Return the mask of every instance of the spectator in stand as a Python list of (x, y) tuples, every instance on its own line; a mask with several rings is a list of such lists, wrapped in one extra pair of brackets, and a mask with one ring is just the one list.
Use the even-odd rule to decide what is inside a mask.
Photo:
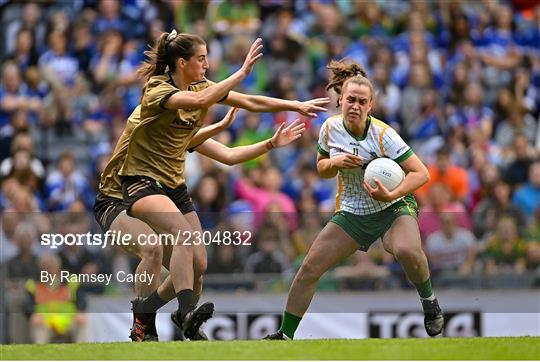
[(59, 131), (72, 131), (70, 123), (71, 113), (72, 89), (79, 71), (79, 65), (78, 60), (69, 53), (68, 46), (68, 39), (66, 33), (59, 31), (53, 31), (48, 36), (48, 50), (39, 57), (39, 66), (42, 77), (50, 84), (54, 97), (54, 112), (49, 116), (54, 118)]
[[(220, 67), (217, 71), (216, 76), (218, 80), (226, 79), (228, 75), (237, 70), (242, 66), (244, 60), (243, 55), (249, 51), (252, 42), (250, 37), (239, 35), (230, 40), (226, 49), (224, 61), (220, 63)], [(260, 93), (266, 88), (269, 66), (264, 65), (268, 62), (268, 59), (261, 59), (261, 62), (256, 64), (250, 74), (243, 79), (238, 88), (245, 91)]]
[(500, 179), (494, 184), (488, 197), (482, 200), (474, 210), (473, 217), (475, 234), (481, 236), (494, 229), (497, 221), (502, 215), (507, 215), (513, 217), (518, 226), (518, 230), (524, 230), (526, 223), (525, 213), (516, 206), (512, 204), (511, 195), (511, 189), (510, 185)]
[(264, 64), (266, 69), (268, 80), (268, 87), (271, 92), (275, 92), (276, 96), (280, 97), (284, 97), (286, 92), (283, 87), (279, 87), (283, 81), (282, 77), (287, 77), (291, 86), (289, 89), (299, 93), (301, 99), (308, 96), (312, 72), (308, 57), (306, 55), (304, 45), (297, 40), (286, 35), (279, 37), (274, 36), (269, 40), (270, 46), (270, 53)]
[(540, 207), (538, 207), (535, 212), (535, 214), (528, 227), (525, 233), (525, 238), (527, 245), (527, 268), (533, 270), (540, 266)]
[(495, 232), (487, 238), (486, 243), (485, 257), (486, 261), (485, 266), (485, 270), (488, 275), (503, 273), (515, 273), (520, 274), (524, 272), (526, 265), (525, 261), (526, 245), (524, 240), (519, 236), (516, 222), (513, 217), (504, 215), (497, 220), (496, 225)]
[(349, 17), (348, 22), (351, 35), (355, 38), (372, 37), (383, 38), (385, 39), (394, 34), (396, 25), (394, 23), (382, 10), (379, 4), (375, 2), (356, 1), (352, 3), (354, 9)]
[(493, 131), (493, 111), (484, 105), (484, 96), (482, 86), (477, 82), (468, 82), (464, 91), (463, 105), (459, 108), (458, 108), (454, 114), (450, 116), (448, 122), (451, 127), (462, 127), (466, 132), (472, 128), (480, 128), (487, 139), (491, 138)]
[(426, 64), (418, 63), (411, 65), (408, 75), (408, 82), (402, 93), (401, 104), (399, 115), (404, 129), (409, 129), (413, 123), (417, 120), (420, 115), (423, 95), (431, 89), (432, 82), (429, 69)]
[(284, 191), (301, 205), (302, 200), (313, 201), (315, 204), (303, 208), (303, 210), (299, 207), (299, 212), (303, 211), (310, 213), (314, 211), (319, 203), (325, 200), (333, 199), (335, 195), (333, 188), (333, 184), (325, 180), (321, 180), (316, 171), (316, 167), (311, 161), (297, 162), (295, 164), (295, 168), (286, 176), (284, 184)]
[(91, 30), (90, 20), (88, 20), (83, 17), (73, 24), (72, 36), (73, 56), (77, 59), (81, 73), (88, 79), (92, 79), (92, 73), (90, 67), (90, 63), (95, 50), (94, 39)]
[(535, 212), (540, 206), (540, 160), (537, 159), (530, 165), (528, 182), (516, 190), (512, 199), (512, 202), (520, 209), (524, 212), (528, 220), (532, 219)]
[(441, 230), (443, 223), (442, 216), (447, 213), (454, 213), (458, 227), (470, 230), (472, 225), (471, 219), (462, 203), (452, 200), (452, 195), (448, 185), (441, 183), (435, 183), (430, 188), (428, 198), (428, 204), (421, 208), (418, 218), (419, 227), (421, 235), (424, 240), (435, 232)]
[(9, 328), (10, 343), (30, 343), (29, 338), (28, 319), (25, 313), (25, 304), (26, 300), (25, 283), (29, 278), (38, 278), (40, 272), (38, 264), (38, 259), (34, 250), (37, 246), (39, 242), (39, 237), (36, 228), (28, 219), (19, 223), (16, 228), (13, 238), (14, 243), (18, 249), (18, 253), (11, 259), (2, 265), (2, 271), (6, 278), (5, 302), (8, 310)]
[(209, 261), (207, 270), (206, 274), (226, 274), (241, 273), (244, 269), (245, 262), (240, 258), (240, 254), (236, 252), (236, 246), (232, 245), (221, 245), (213, 249), (213, 253)]
[(240, 198), (250, 202), (252, 205), (255, 216), (255, 224), (260, 225), (265, 211), (272, 202), (277, 202), (283, 212), (287, 214), (288, 218), (289, 230), (292, 231), (296, 229), (297, 225), (297, 212), (293, 201), (289, 196), (280, 191), (282, 186), (282, 176), (278, 169), (274, 168), (270, 168), (265, 171), (260, 187), (253, 185), (246, 179), (241, 179), (237, 181), (235, 187), (236, 195)]
[(39, 112), (41, 112), (43, 106), (42, 101), (38, 95), (33, 93), (26, 84), (22, 80), (19, 68), (13, 62), (7, 62), (2, 66), (1, 71), (0, 94), (0, 127), (3, 127), (9, 123), (11, 115), (17, 111), (26, 111), (30, 112), (30, 120), (32, 124), (38, 124)]
[(242, 34), (254, 37), (260, 26), (259, 13), (259, 7), (254, 3), (247, 0), (232, 0), (230, 1), (220, 2), (217, 6), (215, 17), (209, 24), (213, 24), (213, 28), (216, 33), (225, 38), (232, 38), (236, 35)]
[(43, 44), (45, 39), (46, 29), (44, 22), (41, 20), (42, 16), (42, 7), (37, 4), (39, 3), (31, 2), (27, 2), (20, 11), (20, 16), (15, 19), (5, 27), (5, 31), (2, 35), (4, 38), (3, 45), (6, 54), (12, 52), (16, 49), (16, 36), (20, 31), (22, 29), (27, 29), (31, 32), (34, 39), (34, 44)]
[(100, 33), (98, 40), (98, 51), (93, 57), (90, 62), (90, 68), (92, 72), (94, 82), (101, 90), (107, 86), (117, 78), (119, 74), (119, 65), (122, 59), (122, 49), (124, 40), (121, 32), (116, 30), (107, 30)]
[(397, 118), (401, 99), (401, 90), (393, 83), (392, 83), (390, 78), (391, 72), (391, 68), (382, 64), (377, 63), (373, 65), (373, 82), (379, 96), (373, 101), (377, 101), (373, 104), (372, 110), (373, 114), (380, 119), (386, 119), (391, 125), (399, 123)]
[(221, 212), (225, 209), (226, 203), (226, 194), (224, 185), (219, 180), (217, 175), (209, 173), (202, 177), (197, 184), (192, 194), (193, 195), (193, 199), (203, 230), (212, 229), (216, 226), (222, 216)]
[(11, 146), (11, 156), (4, 159), (0, 164), (0, 177), (4, 178), (13, 175), (20, 183), (31, 187), (33, 192), (37, 192), (41, 182), (45, 175), (45, 169), (41, 161), (33, 155), (33, 146), (31, 136), (27, 133), (20, 133), (15, 137)]
[(473, 271), (477, 250), (477, 241), (473, 234), (467, 229), (462, 228), (458, 226), (456, 214), (452, 212), (442, 212), (441, 217), (442, 227), (427, 238), (425, 246), (430, 264), (434, 273), (445, 272), (453, 272), (462, 275), (468, 275)]
[(534, 160), (535, 152), (524, 135), (519, 134), (514, 138), (513, 145), (513, 159), (505, 169), (503, 178), (509, 183), (512, 188), (516, 188), (527, 182), (529, 173), (529, 169)]
[(72, 87), (78, 74), (79, 68), (78, 60), (69, 53), (67, 34), (59, 31), (53, 31), (48, 36), (48, 50), (39, 57), (39, 66), (44, 77), (53, 87), (57, 91), (63, 90), (65, 95), (69, 94), (68, 90)]
[(454, 165), (450, 156), (451, 150), (443, 145), (437, 152), (435, 164), (429, 165), (428, 168), (430, 176), (430, 181), (419, 189), (416, 194), (419, 196), (421, 203), (425, 202), (425, 198), (431, 186), (436, 183), (442, 183), (448, 186), (452, 193), (452, 200), (462, 202), (464, 202), (469, 192), (468, 177), (466, 170), (461, 167)]
[(276, 229), (268, 228), (262, 228), (259, 232), (257, 236), (256, 246), (258, 250), (246, 259), (244, 272), (252, 274), (255, 273), (283, 273), (290, 267), (288, 259), (284, 253), (279, 249), (280, 241), (280, 236)]
[(84, 296), (76, 282), (64, 282), (59, 279), (62, 268), (60, 260), (55, 254), (45, 254), (39, 258), (39, 269), (56, 276), (54, 283), (41, 282), (37, 279), (27, 281), (26, 287), (29, 297), (29, 304), (28, 309), (31, 314), (31, 332), (33, 344), (45, 344), (53, 342), (56, 337), (68, 337), (75, 343), (88, 342), (88, 319), (85, 312), (86, 302)]
[(485, 162), (479, 169), (479, 173), (478, 177), (479, 183), (478, 187), (470, 195), (470, 199), (468, 205), (468, 210), (475, 210), (475, 209), (481, 201), (489, 196), (494, 187), (495, 183), (501, 179), (501, 176), (498, 168), (489, 162)]
[(540, 109), (540, 104), (538, 84), (533, 84), (532, 81), (533, 67), (532, 63), (539, 60), (538, 57), (530, 56), (534, 59), (530, 61), (528, 57), (523, 63), (522, 66), (517, 69), (514, 74), (514, 78), (512, 82), (514, 95), (517, 104), (522, 106), (526, 113), (529, 113), (537, 116)]
[(519, 105), (512, 106), (512, 108), (508, 119), (504, 120), (499, 126), (495, 134), (495, 140), (498, 146), (509, 152), (516, 136), (521, 134), (526, 138), (528, 143), (534, 144), (537, 133), (537, 123), (532, 115), (525, 112), (525, 109)]
[(14, 139), (18, 134), (23, 133), (28, 133), (31, 131), (29, 129), (28, 112), (20, 110), (11, 114), (9, 123), (3, 127), (0, 127), (0, 160), (4, 160), (11, 155), (12, 145)]
[(10, 53), (2, 59), (2, 62), (7, 61), (11, 61), (18, 65), (20, 72), (24, 74), (29, 67), (37, 65), (38, 57), (33, 34), (31, 30), (26, 28), (22, 28), (18, 31), (15, 42), (15, 47), (14, 51)]
[[(440, 140), (445, 130), (445, 126), (443, 118), (443, 113), (440, 107), (438, 93), (431, 89), (422, 94), (420, 108), (420, 112), (417, 119), (410, 124), (406, 130), (407, 133), (416, 144), (428, 143), (432, 144)], [(411, 146), (416, 149), (418, 146)]]
[(106, 31), (113, 30), (119, 31), (125, 34), (130, 31), (128, 21), (122, 16), (121, 12), (120, 1), (116, 0), (100, 0), (98, 7), (99, 12), (93, 24), (93, 34), (100, 34)]
[[(232, 147), (242, 146), (256, 143), (266, 139), (272, 136), (272, 133), (270, 129), (265, 129), (261, 121), (261, 115), (250, 111), (249, 113), (245, 114), (243, 127), (238, 130), (236, 141), (232, 143)], [(242, 165), (248, 169), (255, 169), (266, 161), (269, 155), (263, 155), (246, 162)], [(235, 123), (231, 128), (235, 129)], [(244, 112), (240, 112), (241, 115)]]
[(11, 282), (16, 282), (25, 281), (30, 278), (39, 278), (39, 272), (37, 258), (35, 251), (39, 242), (38, 229), (28, 221), (23, 221), (18, 223), (13, 236), (13, 243), (18, 247), (18, 253), (4, 265), (7, 279)]
[(89, 188), (89, 184), (86, 178), (81, 172), (76, 169), (75, 156), (69, 151), (65, 151), (59, 158), (56, 169), (51, 172), (46, 178), (45, 187), (48, 206), (49, 210), (54, 211), (64, 211), (68, 209), (71, 204), (78, 199), (82, 198), (86, 206), (91, 205), (93, 195)]
[(484, 65), (483, 73), (483, 79), (486, 85), (486, 89), (489, 91), (486, 98), (490, 102), (494, 100), (496, 96), (496, 89), (502, 86), (506, 86), (510, 85), (511, 79), (511, 70), (518, 66), (522, 58), (518, 50), (514, 41), (513, 24), (513, 16), (511, 8), (505, 4), (500, 4), (496, 2), (491, 2), (495, 5), (493, 22), (496, 26), (491, 26), (483, 31), (480, 43), (481, 43), (479, 56)]

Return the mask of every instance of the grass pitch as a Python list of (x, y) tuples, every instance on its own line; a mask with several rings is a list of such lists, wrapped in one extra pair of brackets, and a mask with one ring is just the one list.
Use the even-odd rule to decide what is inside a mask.
[(217, 360), (378, 360), (382, 359), (403, 360), (416, 360), (427, 359), (434, 360), (467, 359), (480, 360), (484, 359), (495, 360), (540, 360), (540, 337), (518, 337), (516, 338), (456, 338), (410, 339), (322, 340), (268, 341), (233, 341), (187, 342), (115, 343), (60, 344), (52, 345), (1, 345), (1, 360)]

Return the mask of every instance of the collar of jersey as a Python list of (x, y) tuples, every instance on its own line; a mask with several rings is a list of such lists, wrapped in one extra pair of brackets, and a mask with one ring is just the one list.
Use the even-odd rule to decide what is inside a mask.
[(367, 133), (371, 123), (371, 117), (372, 116), (368, 115), (366, 121), (366, 126), (363, 135), (360, 137), (353, 134), (347, 127), (344, 121), (344, 117), (342, 117), (342, 122), (344, 127), (348, 134), (356, 140), (360, 141), (365, 139), (367, 137)]
[(172, 84), (175, 88), (178, 88), (173, 79), (170, 71), (167, 72), (167, 73), (169, 77), (169, 79)]

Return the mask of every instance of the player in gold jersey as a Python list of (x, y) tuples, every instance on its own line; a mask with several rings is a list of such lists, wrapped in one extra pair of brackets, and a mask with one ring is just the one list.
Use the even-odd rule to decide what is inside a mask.
[[(200, 37), (189, 34), (178, 34), (174, 32), (161, 34), (155, 48), (147, 53), (149, 59), (139, 70), (147, 79), (141, 100), (141, 122), (133, 131), (129, 141), (127, 154), (119, 173), (122, 177), (123, 197), (130, 215), (143, 221), (159, 234), (177, 235), (179, 231), (191, 233), (202, 229), (186, 189), (183, 170), (186, 150), (192, 138), (199, 128), (208, 108), (218, 102), (256, 112), (296, 111), (307, 116), (315, 116), (317, 111), (326, 111), (323, 107), (329, 100), (325, 98), (303, 102), (283, 100), (269, 97), (248, 95), (232, 91), (251, 71), (255, 63), (262, 55), (262, 40), (258, 39), (253, 43), (241, 68), (235, 73), (219, 83), (213, 83), (204, 78), (208, 65), (206, 44)], [(179, 306), (178, 310), (172, 315), (173, 321), (180, 326), (187, 338), (192, 338), (204, 321), (211, 317), (214, 307), (212, 303), (204, 303), (195, 309), (199, 291), (194, 290), (195, 280), (200, 286), (206, 269), (206, 250), (204, 245), (192, 246), (180, 242), (172, 248), (170, 263), (170, 274)]]
[[(129, 139), (133, 130), (140, 122), (140, 106), (138, 106), (129, 117), (125, 128), (102, 175), (98, 193), (94, 207), (94, 215), (104, 233), (109, 230), (130, 234), (133, 240), (137, 241), (140, 234), (148, 235), (155, 232), (143, 222), (125, 214), (126, 206), (122, 199), (121, 179), (117, 172), (126, 155)], [(159, 307), (174, 298), (175, 294), (169, 277), (158, 289), (161, 265), (168, 269), (171, 251), (171, 245), (167, 246), (143, 244), (122, 245), (122, 248), (141, 259), (136, 271), (137, 275), (145, 272), (158, 277), (152, 278), (152, 283), (135, 282), (135, 292), (138, 298), (133, 301), (134, 321), (130, 337), (134, 341), (157, 341), (157, 332), (155, 326), (155, 311), (148, 313), (143, 313), (139, 310), (144, 308), (143, 302), (152, 304), (152, 299), (157, 299)], [(231, 165), (243, 162), (260, 156), (275, 147), (284, 147), (300, 137), (306, 128), (298, 119), (285, 128), (284, 124), (277, 130), (272, 138), (252, 145), (230, 148), (210, 138), (220, 131), (229, 127), (234, 119), (237, 109), (233, 107), (223, 120), (210, 126), (202, 128), (190, 142), (189, 149), (195, 151), (220, 162)], [(192, 339), (207, 339), (200, 329)], [(200, 290), (203, 285), (197, 285), (195, 289)], [(151, 296), (146, 300), (142, 298)]]

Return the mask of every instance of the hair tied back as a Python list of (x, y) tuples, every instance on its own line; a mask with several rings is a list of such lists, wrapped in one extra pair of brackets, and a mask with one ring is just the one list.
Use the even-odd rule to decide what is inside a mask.
[(175, 39), (178, 34), (176, 30), (177, 29), (173, 29), (169, 34), (170, 35), (168, 35), (166, 40), (169, 42)]

